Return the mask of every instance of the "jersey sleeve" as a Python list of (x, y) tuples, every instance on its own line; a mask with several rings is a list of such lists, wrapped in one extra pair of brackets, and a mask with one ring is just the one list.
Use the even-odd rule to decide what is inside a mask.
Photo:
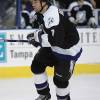
[(48, 10), (48, 11), (44, 13), (44, 24), (46, 28), (50, 28), (54, 26), (57, 26), (59, 23), (59, 15), (58, 8), (54, 7), (56, 6), (51, 6)]

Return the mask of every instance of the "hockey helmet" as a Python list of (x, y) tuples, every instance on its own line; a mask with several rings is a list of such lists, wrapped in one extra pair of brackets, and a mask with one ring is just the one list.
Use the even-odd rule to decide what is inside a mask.
[(43, 2), (48, 2), (50, 0), (39, 0)]

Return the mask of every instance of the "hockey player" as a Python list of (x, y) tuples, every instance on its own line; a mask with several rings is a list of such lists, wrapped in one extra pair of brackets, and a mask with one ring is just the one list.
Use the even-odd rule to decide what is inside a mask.
[(34, 74), (34, 81), (39, 97), (35, 100), (50, 100), (51, 97), (50, 92), (49, 85), (46, 72), (45, 71), (46, 67), (49, 66), (51, 67), (54, 66), (54, 74), (53, 81), (56, 87), (56, 92), (57, 100), (71, 100), (70, 98), (69, 83), (69, 79), (71, 78), (74, 68), (76, 62), (80, 56), (82, 51), (82, 49), (79, 43), (79, 36), (78, 32), (75, 27), (69, 20), (64, 17), (62, 13), (60, 13), (59, 9), (48, 2), (48, 0), (32, 0), (33, 9), (37, 12), (39, 20), (40, 26), (41, 26), (41, 30), (35, 32), (27, 35), (27, 38), (31, 44), (35, 45), (36, 47), (39, 46), (41, 47), (38, 52), (35, 56), (33, 60), (31, 65), (31, 69)]
[(96, 28), (97, 27), (95, 18), (93, 12), (94, 11), (93, 8), (92, 4), (84, 0), (77, 0), (73, 2), (69, 5), (68, 10), (69, 20), (78, 26), (89, 26), (93, 28)]

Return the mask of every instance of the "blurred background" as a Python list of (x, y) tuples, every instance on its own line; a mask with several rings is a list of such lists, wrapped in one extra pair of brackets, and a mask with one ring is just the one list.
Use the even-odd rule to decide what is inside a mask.
[[(0, 14), (0, 29), (13, 29), (24, 28), (21, 26), (22, 22), (20, 22), (24, 19), (22, 19), (23, 15), (22, 15), (24, 10), (28, 12), (29, 16), (28, 14), (28, 17), (32, 16), (32, 12), (33, 10), (31, 1), (33, 0), (0, 0), (0, 12), (3, 12), (1, 13)], [(83, 0), (81, 1), (85, 1), (91, 4), (89, 5), (93, 7), (93, 9), (92, 9), (93, 11), (93, 16), (95, 17), (96, 23), (99, 28), (100, 24), (100, 1), (98, 0)], [(78, 0), (54, 0), (50, 0), (50, 2), (58, 7), (60, 7), (58, 8), (64, 11), (64, 15), (66, 16), (66, 12), (69, 10), (70, 6), (73, 2), (78, 2)], [(86, 27), (88, 26), (86, 25), (81, 25)], [(29, 20), (31, 20), (30, 18)], [(33, 25), (32, 27), (34, 27)], [(80, 1), (82, 0), (79, 0)]]

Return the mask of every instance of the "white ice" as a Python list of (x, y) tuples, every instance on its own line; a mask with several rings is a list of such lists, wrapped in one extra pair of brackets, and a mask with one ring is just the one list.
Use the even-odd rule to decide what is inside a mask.
[[(33, 78), (22, 78), (18, 79), (0, 79), (0, 100), (36, 100), (34, 99), (38, 96), (34, 86)], [(70, 79), (70, 84), (71, 100), (100, 100), (100, 75), (81, 75), (77, 76), (72, 76), (71, 81)], [(49, 77), (49, 81), (51, 90), (50, 93), (51, 91), (52, 96), (51, 100), (56, 100), (55, 87), (53, 83), (52, 77)]]

